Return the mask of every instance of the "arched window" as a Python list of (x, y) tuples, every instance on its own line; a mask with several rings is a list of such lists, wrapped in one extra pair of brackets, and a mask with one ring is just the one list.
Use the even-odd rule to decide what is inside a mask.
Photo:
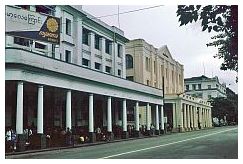
[(130, 54), (126, 54), (126, 68), (128, 69), (129, 68), (133, 68), (133, 58)]

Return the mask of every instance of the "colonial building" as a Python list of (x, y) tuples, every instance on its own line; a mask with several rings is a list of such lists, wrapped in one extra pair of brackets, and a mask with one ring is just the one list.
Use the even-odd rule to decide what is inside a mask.
[[(128, 40), (124, 35), (122, 30), (104, 23), (83, 11), (77, 6), (6, 6), (6, 34), (5, 57), (5, 125), (17, 131), (18, 139), (18, 146), (21, 151), (24, 146), (24, 134), (23, 130), (27, 127), (31, 127), (39, 138), (39, 148), (45, 148), (45, 135), (49, 129), (59, 128), (64, 129), (70, 128), (82, 133), (87, 133), (91, 142), (95, 142), (95, 128), (100, 127), (105, 128), (108, 134), (112, 137), (114, 136), (113, 129), (116, 125), (122, 127), (123, 137), (128, 138), (127, 120), (128, 114), (135, 109), (135, 131), (139, 137), (139, 106), (146, 106), (154, 111), (156, 116), (154, 123), (158, 131), (163, 129), (159, 129), (159, 123), (163, 124), (163, 92), (160, 86), (160, 89), (126, 80), (125, 57), (125, 44)], [(151, 122), (147, 122), (148, 127)]]
[(196, 77), (187, 78), (184, 80), (185, 86), (185, 92), (189, 95), (196, 97), (202, 98), (207, 100), (208, 99), (218, 97), (226, 97), (226, 87), (225, 83), (220, 84), (218, 77), (216, 76), (212, 78), (209, 78), (203, 75), (202, 76)]
[[(172, 126), (174, 131), (183, 130), (189, 130), (212, 126), (211, 121), (211, 108), (210, 103), (208, 103), (202, 99), (199, 99), (184, 95), (184, 68), (180, 63), (173, 59), (171, 54), (167, 46), (163, 46), (158, 49), (154, 47), (142, 39), (137, 39), (129, 41), (126, 45), (126, 70), (127, 68), (126, 78), (129, 80), (142, 83), (155, 88), (164, 89), (164, 110), (165, 122)], [(153, 119), (155, 115), (154, 113), (149, 113), (153, 117), (148, 117), (144, 114), (148, 112), (145, 107), (141, 107), (140, 114), (140, 121), (141, 125), (146, 124), (146, 121), (151, 118)]]

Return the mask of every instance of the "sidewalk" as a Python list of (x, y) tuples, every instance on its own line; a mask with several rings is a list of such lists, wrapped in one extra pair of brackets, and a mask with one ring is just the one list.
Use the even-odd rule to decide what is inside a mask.
[(5, 153), (5, 156), (16, 155), (25, 154), (41, 152), (47, 151), (51, 151), (64, 149), (77, 148), (81, 147), (92, 146), (111, 143), (117, 142), (121, 142), (124, 141), (140, 139), (153, 137), (157, 137), (162, 136), (167, 134), (163, 134), (161, 135), (145, 136), (131, 138), (125, 139), (116, 139), (112, 141), (99, 141), (92, 143), (76, 144), (71, 146), (55, 147), (54, 147), (43, 149), (28, 150), (20, 152), (15, 152)]

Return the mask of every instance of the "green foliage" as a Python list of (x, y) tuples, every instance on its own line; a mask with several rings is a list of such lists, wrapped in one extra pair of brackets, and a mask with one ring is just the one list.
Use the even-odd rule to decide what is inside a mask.
[(223, 119), (225, 115), (227, 118), (228, 122), (238, 122), (238, 95), (227, 95), (227, 98), (220, 97), (214, 98), (213, 97), (210, 101), (212, 106), (212, 117), (216, 117), (220, 119)]
[(192, 22), (201, 21), (202, 31), (208, 31), (209, 33), (213, 31), (220, 33), (210, 39), (214, 40), (206, 46), (213, 46), (218, 47), (218, 53), (213, 57), (223, 58), (224, 60), (221, 66), (220, 70), (233, 70), (238, 72), (238, 6), (234, 5), (231, 6), (221, 5), (214, 6), (210, 5), (206, 6), (196, 5), (198, 6), (191, 5), (187, 6), (183, 5), (179, 5), (177, 11), (177, 15), (179, 18), (180, 26), (185, 25)]

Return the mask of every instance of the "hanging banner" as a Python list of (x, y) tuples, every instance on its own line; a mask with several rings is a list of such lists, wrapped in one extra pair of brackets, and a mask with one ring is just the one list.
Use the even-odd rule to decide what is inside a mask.
[(5, 31), (6, 35), (11, 35), (29, 39), (42, 41), (54, 44), (59, 44), (60, 42), (60, 20), (59, 18), (30, 11), (22, 9), (17, 7), (11, 6), (6, 6), (5, 11), (5, 19), (6, 24)]

